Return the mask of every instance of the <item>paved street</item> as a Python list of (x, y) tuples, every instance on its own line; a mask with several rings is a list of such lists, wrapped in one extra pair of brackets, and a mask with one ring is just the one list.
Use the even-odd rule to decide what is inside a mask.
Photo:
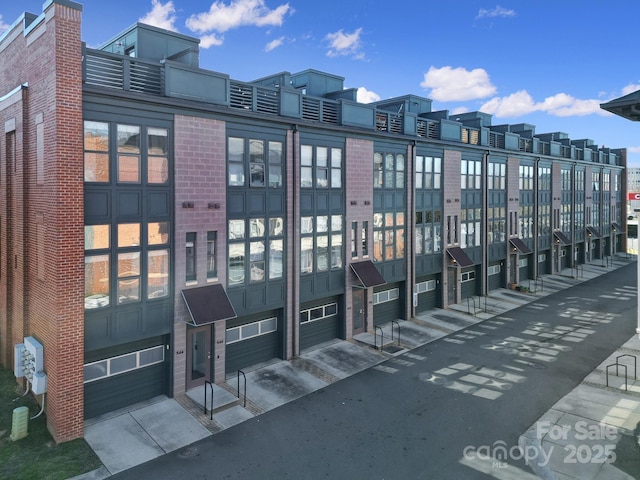
[(207, 438), (190, 446), (114, 476), (119, 479), (150, 478), (159, 479), (194, 478), (228, 479), (475, 479), (487, 478), (518, 479), (537, 478), (522, 459), (508, 457), (500, 464), (484, 461), (475, 453), (502, 445), (508, 450), (518, 445), (518, 437), (634, 333), (636, 326), (636, 263), (624, 267), (491, 319), (388, 360), (381, 364)]

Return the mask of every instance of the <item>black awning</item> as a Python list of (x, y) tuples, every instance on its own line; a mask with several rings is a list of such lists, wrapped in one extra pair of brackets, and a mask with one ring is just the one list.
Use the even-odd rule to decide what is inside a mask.
[(510, 238), (509, 240), (512, 245), (522, 254), (529, 254), (533, 252), (531, 250), (520, 238), (516, 237), (514, 238)]
[(182, 295), (192, 320), (191, 324), (198, 326), (209, 324), (218, 321), (234, 318), (237, 316), (235, 311), (221, 283), (206, 286), (181, 290)]
[(387, 283), (371, 260), (365, 261), (350, 264), (351, 268), (364, 287), (368, 288), (386, 284)]
[(618, 232), (622, 232), (623, 231), (622, 227), (619, 223), (615, 222), (612, 222), (611, 226), (614, 230)]
[(455, 264), (460, 267), (468, 267), (474, 265), (474, 263), (466, 254), (460, 247), (447, 248), (447, 252), (453, 260)]
[(554, 231), (554, 235), (560, 242), (561, 243), (565, 245), (570, 245), (571, 241), (565, 234), (560, 231)]
[(599, 238), (601, 237), (600, 232), (595, 228), (591, 226), (587, 226), (586, 228), (588, 235), (592, 237)]

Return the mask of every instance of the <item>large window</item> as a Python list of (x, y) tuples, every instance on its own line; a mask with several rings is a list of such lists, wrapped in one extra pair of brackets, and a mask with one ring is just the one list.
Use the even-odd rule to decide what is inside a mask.
[(533, 190), (534, 186), (533, 178), (534, 180), (533, 169), (534, 167), (531, 165), (519, 165), (519, 190)]
[(482, 165), (480, 161), (464, 160), (461, 160), (461, 189), (481, 189), (482, 183), (481, 184), (482, 176)]
[(341, 269), (343, 265), (343, 215), (320, 215), (318, 216), (302, 216), (301, 221), (301, 248), (300, 273), (324, 272), (333, 269)]
[(343, 161), (341, 148), (332, 148), (324, 146), (301, 145), (301, 187), (306, 188), (342, 188), (342, 165)]
[(263, 282), (268, 279), (277, 279), (283, 277), (284, 225), (284, 219), (280, 217), (265, 218), (261, 216), (247, 219), (235, 219), (229, 220), (228, 237), (229, 252), (228, 263), (228, 285), (241, 285), (247, 283), (246, 278), (251, 283)]
[(417, 255), (437, 253), (441, 251), (441, 238), (442, 222), (440, 210), (428, 210), (424, 211), (417, 211), (415, 220), (416, 226), (416, 242), (415, 247)]
[(89, 310), (167, 297), (170, 293), (169, 277), (171, 232), (168, 211), (164, 219), (156, 210), (154, 221), (147, 221), (141, 212), (145, 211), (130, 193), (134, 190), (137, 194), (143, 188), (149, 192), (169, 194), (170, 168), (169, 130), (161, 127), (86, 120), (84, 124), (84, 181), (89, 192), (104, 192), (105, 184), (109, 185), (113, 195), (119, 199), (119, 205), (139, 214), (128, 212), (117, 218), (105, 207), (106, 214), (90, 214), (85, 225), (85, 309)]
[(405, 254), (405, 217), (404, 212), (390, 212), (386, 213), (374, 213), (373, 219), (374, 235), (374, 261), (386, 261), (404, 258)]
[(416, 156), (416, 184), (415, 189), (441, 189), (442, 159), (438, 157), (422, 156)]
[(504, 242), (506, 237), (506, 207), (490, 206), (487, 213), (487, 222), (488, 236), (487, 234), (488, 243), (493, 244)]
[(374, 154), (374, 188), (401, 189), (405, 189), (405, 157), (403, 154), (381, 153), (378, 152)]
[(248, 186), (254, 188), (262, 188), (266, 187), (275, 188), (283, 186), (283, 151), (282, 142), (263, 139), (234, 137), (229, 137), (227, 143), (228, 149), (228, 185), (233, 187), (240, 186)]

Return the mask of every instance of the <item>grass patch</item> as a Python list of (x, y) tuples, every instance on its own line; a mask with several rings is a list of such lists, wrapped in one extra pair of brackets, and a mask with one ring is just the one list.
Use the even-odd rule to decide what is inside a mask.
[(18, 407), (28, 406), (30, 418), (34, 416), (41, 410), (31, 393), (22, 398), (20, 389), (11, 370), (0, 368), (0, 478), (16, 480), (62, 480), (94, 470), (100, 466), (101, 462), (83, 438), (60, 444), (55, 443), (46, 426), (46, 412), (36, 419), (28, 421), (28, 434), (25, 438), (15, 441), (10, 440), (12, 425), (13, 410)]

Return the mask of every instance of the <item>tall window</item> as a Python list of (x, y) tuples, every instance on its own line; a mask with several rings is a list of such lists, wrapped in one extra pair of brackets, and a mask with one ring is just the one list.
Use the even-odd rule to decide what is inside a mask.
[(506, 237), (506, 208), (498, 206), (488, 206), (487, 216), (488, 220), (487, 224), (488, 232), (488, 242), (491, 244), (501, 243), (505, 241)]
[(351, 229), (351, 257), (353, 258), (357, 258), (358, 256), (357, 245), (357, 229), (358, 225), (357, 222), (352, 222)]
[(196, 246), (197, 236), (195, 232), (186, 233), (185, 254), (185, 280), (188, 282), (197, 280), (196, 263)]
[[(170, 295), (169, 273), (170, 269), (170, 243), (171, 233), (168, 210), (164, 215), (166, 220), (158, 219), (163, 215), (160, 208), (153, 221), (145, 221), (141, 218), (123, 221), (108, 213), (89, 215), (85, 231), (85, 309), (92, 309), (167, 297)], [(88, 191), (95, 192), (104, 188), (103, 184), (109, 184), (115, 193), (134, 190), (139, 193), (141, 188), (147, 188), (157, 193), (169, 194), (170, 168), (169, 130), (162, 127), (84, 120), (84, 181)], [(106, 203), (96, 211), (110, 211)]]
[(460, 227), (461, 231), (460, 238), (460, 244), (461, 248), (479, 246), (480, 244), (480, 239), (481, 229), (480, 222), (482, 217), (480, 208), (469, 208), (461, 210), (461, 223)]
[(368, 221), (363, 221), (362, 226), (361, 234), (362, 248), (362, 255), (365, 257), (369, 256), (368, 255)]
[(110, 178), (109, 159), (109, 124), (105, 122), (84, 121), (84, 182), (97, 182), (104, 183), (109, 182)]
[(385, 261), (404, 258), (405, 252), (405, 217), (403, 212), (390, 212), (386, 213), (374, 213), (373, 222), (374, 220), (374, 261)]
[(506, 190), (506, 164), (502, 163), (493, 162), (489, 162), (487, 167), (488, 169), (487, 175), (488, 189), (495, 190)]
[(405, 157), (403, 154), (381, 153), (378, 152), (374, 154), (374, 188), (401, 189), (405, 189)]
[(261, 188), (268, 187), (272, 188), (283, 187), (283, 153), (282, 142), (262, 139), (235, 137), (228, 137), (227, 145), (228, 165), (228, 186), (248, 186), (252, 188)]
[(301, 145), (301, 187), (306, 188), (342, 188), (342, 165), (343, 161), (341, 148), (330, 148), (325, 146)]
[(547, 191), (551, 190), (551, 171), (550, 167), (546, 166), (540, 166), (538, 169), (538, 190), (543, 191)]
[(217, 278), (216, 250), (217, 233), (214, 231), (207, 231), (207, 279)]
[(442, 227), (440, 210), (429, 210), (425, 211), (420, 211), (416, 212), (416, 255), (438, 253), (441, 249), (441, 231)]

